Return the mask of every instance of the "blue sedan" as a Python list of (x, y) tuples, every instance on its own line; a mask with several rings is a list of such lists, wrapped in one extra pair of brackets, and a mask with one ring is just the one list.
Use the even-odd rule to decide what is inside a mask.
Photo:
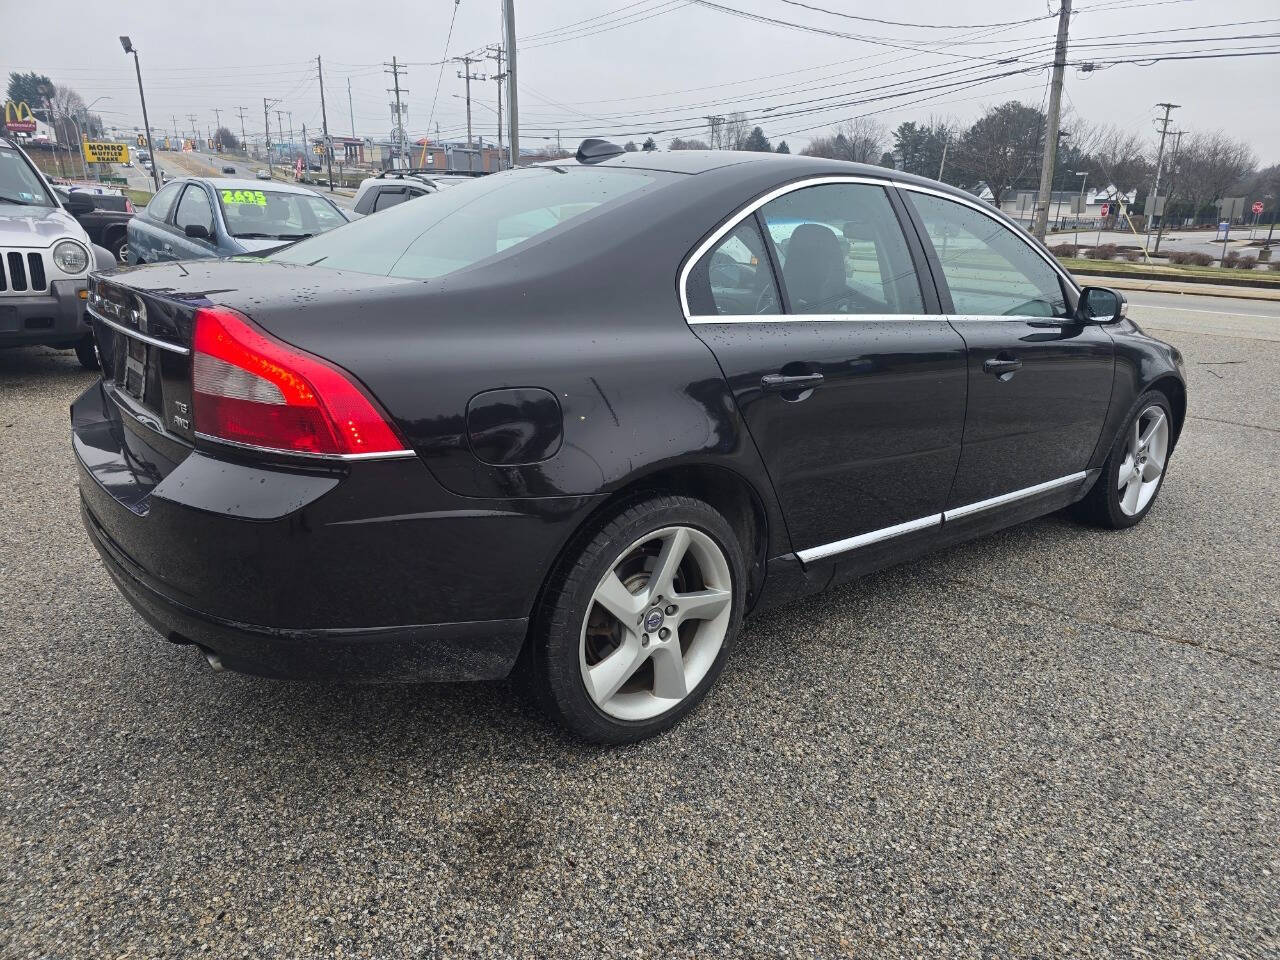
[(269, 186), (243, 179), (182, 178), (168, 183), (151, 199), (145, 211), (132, 219), (128, 226), (128, 263), (140, 263), (222, 257), (256, 253), (324, 232), (349, 222), (346, 214), (326, 198), (306, 188), (273, 182)]

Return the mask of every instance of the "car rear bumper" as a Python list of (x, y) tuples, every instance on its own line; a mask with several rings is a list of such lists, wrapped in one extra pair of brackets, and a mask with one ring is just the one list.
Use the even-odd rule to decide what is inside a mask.
[(584, 505), (565, 497), (542, 501), (479, 501), (455, 496), (438, 485), (417, 457), (332, 465), (263, 464), (160, 443), (145, 427), (127, 420), (104, 384), (92, 385), (72, 406), (72, 441), (78, 464), (82, 514), (87, 531), (119, 588), (150, 624), (171, 641), (196, 643), (230, 669), (270, 676), (404, 681), (489, 679), (507, 675), (521, 650), (531, 610), (546, 573)]
[(146, 585), (141, 577), (130, 571), (129, 562), (82, 500), (82, 520), (109, 573), (124, 596), (153, 628), (170, 641), (197, 645), (217, 668), (275, 678), (359, 681), (450, 681), (491, 679), (507, 675), (518, 656), (529, 624), (526, 618), (362, 628), (321, 628), (301, 629), (259, 626), (207, 615), (180, 604)]
[(51, 344), (72, 344), (91, 332), (85, 317), (85, 302), (79, 294), (86, 289), (86, 280), (54, 280), (48, 293), (26, 296), (0, 295), (0, 347)]

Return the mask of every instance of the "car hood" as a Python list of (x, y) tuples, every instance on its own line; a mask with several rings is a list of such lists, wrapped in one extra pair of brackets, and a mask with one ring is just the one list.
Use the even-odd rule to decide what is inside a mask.
[(0, 203), (0, 246), (15, 246), (46, 247), (61, 239), (71, 237), (88, 245), (88, 237), (78, 222), (61, 207), (56, 207)]
[(242, 248), (245, 253), (255, 253), (280, 247), (289, 242), (276, 239), (233, 238), (235, 244)]

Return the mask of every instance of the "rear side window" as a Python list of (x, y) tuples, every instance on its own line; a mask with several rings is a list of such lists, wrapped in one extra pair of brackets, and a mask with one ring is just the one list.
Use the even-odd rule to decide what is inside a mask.
[(375, 201), (373, 207), (375, 212), (389, 208), (405, 201), (406, 195), (404, 188), (385, 189), (385, 188), (376, 193)]
[(919, 213), (938, 257), (957, 315), (996, 316), (1067, 317), (1069, 313), (1060, 280), (1055, 270), (1019, 235), (992, 217), (965, 205), (928, 194), (903, 191)]
[(869, 184), (840, 183), (812, 186), (790, 192), (764, 205), (759, 211), (778, 256), (790, 312), (797, 314), (918, 314), (924, 311), (922, 295), (907, 243), (884, 188)]
[(668, 176), (655, 171), (567, 167), (537, 167), (485, 177), (435, 195), (428, 204), (402, 203), (383, 214), (359, 220), (343, 230), (311, 238), (267, 258), (283, 262), (302, 263), (380, 275), (424, 279), (446, 275), (534, 241), (603, 210), (637, 200), (649, 186)]
[(165, 186), (153, 196), (147, 205), (146, 212), (148, 217), (160, 221), (166, 221), (179, 192), (183, 188), (181, 184), (176, 183)]
[(700, 258), (690, 272), (686, 289), (690, 313), (694, 316), (728, 315), (732, 316), (781, 314), (778, 292), (763, 238), (755, 217), (745, 219)]

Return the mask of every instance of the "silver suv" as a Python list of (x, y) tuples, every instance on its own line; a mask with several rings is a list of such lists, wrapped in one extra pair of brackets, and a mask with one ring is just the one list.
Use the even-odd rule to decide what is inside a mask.
[(98, 256), (84, 229), (62, 205), (45, 178), (17, 144), (0, 136), (0, 347), (47, 345), (62, 349), (74, 348), (81, 364), (90, 370), (97, 366), (91, 333), (85, 318), (87, 273), (98, 265)]

